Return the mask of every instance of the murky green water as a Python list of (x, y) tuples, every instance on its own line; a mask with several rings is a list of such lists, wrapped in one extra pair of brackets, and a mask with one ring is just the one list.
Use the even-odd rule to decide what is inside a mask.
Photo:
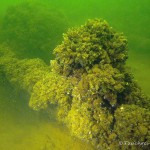
[[(149, 28), (150, 20), (150, 11), (149, 7), (150, 3), (149, 0), (114, 0), (116, 1), (110, 0), (107, 1), (103, 0), (61, 0), (57, 0), (53, 1), (49, 0), (45, 0), (45, 3), (49, 6), (55, 7), (63, 12), (67, 19), (69, 27), (76, 26), (84, 23), (87, 19), (92, 18), (103, 18), (107, 20), (111, 25), (113, 27), (119, 31), (122, 31), (128, 37), (129, 45), (129, 59), (127, 64), (131, 67), (136, 79), (143, 90), (147, 95), (150, 95), (150, 60), (149, 62), (150, 54), (150, 32)], [(0, 150), (92, 150), (93, 148), (88, 144), (76, 139), (72, 137), (67, 129), (56, 121), (52, 120), (42, 113), (34, 111), (28, 107), (28, 96), (23, 93), (15, 93), (14, 87), (5, 82), (0, 81)], [(22, 2), (22, 0), (9, 0), (6, 2), (5, 0), (1, 0), (0, 9), (0, 16), (2, 16), (9, 5), (14, 5), (18, 3)]]
[(39, 113), (32, 110), (28, 107), (27, 98), (23, 93), (21, 93), (17, 94), (9, 84), (9, 88), (6, 84), (2, 83), (1, 83), (0, 90), (0, 145), (0, 149), (3, 150), (58, 150), (78, 150), (76, 149), (83, 150), (91, 150), (92, 148), (91, 146), (74, 138), (71, 137), (67, 129), (59, 123), (54, 120), (52, 116), (48, 117), (45, 113)]

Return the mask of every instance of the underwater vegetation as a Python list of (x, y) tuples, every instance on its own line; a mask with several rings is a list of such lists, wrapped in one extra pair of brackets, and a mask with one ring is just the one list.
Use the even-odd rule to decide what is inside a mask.
[(35, 83), (44, 77), (45, 74), (50, 70), (48, 66), (44, 63), (44, 61), (38, 58), (32, 59), (18, 59), (15, 54), (11, 51), (9, 47), (3, 44), (3, 46), (1, 43), (0, 50), (0, 70), (2, 75), (3, 73), (3, 77), (7, 79), (12, 85), (16, 86), (17, 89), (22, 89), (28, 91), (28, 93), (30, 93)]
[(84, 141), (89, 142), (97, 149), (101, 150), (108, 149), (112, 150), (123, 149), (148, 149), (148, 145), (144, 145), (144, 147), (137, 145), (119, 145), (119, 141), (139, 141), (150, 143), (150, 128), (149, 124), (150, 114), (150, 102), (148, 97), (144, 95), (142, 91), (135, 81), (133, 76), (126, 65), (126, 61), (128, 57), (127, 40), (123, 33), (117, 33), (104, 19), (93, 19), (88, 21), (80, 27), (69, 29), (67, 33), (65, 34), (62, 43), (54, 49), (55, 59), (51, 61), (50, 66), (47, 66), (41, 59), (18, 59), (8, 46), (2, 45), (0, 49), (0, 70), (11, 83), (27, 90), (31, 96), (29, 102), (29, 106), (35, 110), (45, 109), (44, 110), (49, 109), (48, 105), (55, 105), (57, 110), (57, 117), (59, 121), (65, 124), (69, 128), (72, 135)]
[(37, 57), (49, 62), (50, 56), (52, 57), (52, 51), (58, 43), (62, 38), (62, 33), (66, 31), (68, 24), (67, 20), (62, 12), (55, 9), (50, 6), (46, 5), (45, 3), (39, 2), (30, 1), (26, 1), (19, 4), (12, 6), (9, 7), (1, 22), (1, 26), (0, 27), (1, 31), (0, 34), (0, 38), (1, 42), (3, 42), (7, 43), (16, 54), (21, 58), (35, 58)]

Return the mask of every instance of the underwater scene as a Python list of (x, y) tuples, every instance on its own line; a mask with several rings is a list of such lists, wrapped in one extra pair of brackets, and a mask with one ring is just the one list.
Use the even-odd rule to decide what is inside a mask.
[(0, 5), (0, 150), (150, 150), (150, 38), (150, 0), (56, 0), (1, 0)]

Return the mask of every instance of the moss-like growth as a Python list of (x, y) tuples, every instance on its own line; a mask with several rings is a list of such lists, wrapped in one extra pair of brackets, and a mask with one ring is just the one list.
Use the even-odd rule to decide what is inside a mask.
[(72, 86), (70, 82), (68, 80), (67, 82), (65, 77), (57, 76), (57, 75), (52, 73), (48, 73), (44, 78), (36, 83), (33, 89), (33, 92), (32, 92), (29, 105), (32, 107), (36, 110), (40, 109), (47, 108), (48, 104), (54, 104), (59, 103), (59, 105), (64, 105), (65, 107), (70, 104), (69, 103), (70, 97), (69, 98), (70, 92)]
[(17, 58), (16, 58), (15, 54), (6, 46), (2, 45), (0, 47), (0, 69), (1, 73), (3, 72), (10, 83), (18, 87), (19, 88), (26, 90), (30, 93), (32, 92), (32, 89), (36, 82), (37, 82), (43, 78), (50, 70), (50, 69), (42, 60), (37, 58), (35, 59), (25, 59), (21, 60)]
[(92, 68), (95, 64), (103, 65), (104, 64), (110, 64), (114, 67), (118, 68), (125, 63), (125, 61), (127, 58), (127, 39), (122, 35), (124, 34), (115, 32), (108, 24), (105, 20), (95, 20), (91, 21), (91, 20), (84, 25), (77, 29), (76, 28), (68, 30), (67, 34), (64, 34), (64, 42), (54, 50), (58, 64), (61, 68), (62, 73), (68, 75), (72, 74), (74, 70), (81, 69), (88, 70)]
[(148, 143), (150, 143), (150, 128), (149, 124), (150, 118), (150, 111), (146, 110), (148, 109), (141, 108), (135, 105), (122, 105), (122, 106), (118, 108), (115, 112), (115, 117), (116, 121), (114, 129), (117, 135), (117, 138), (121, 141), (126, 141), (134, 143), (135, 141), (136, 143), (141, 142), (139, 143), (145, 142), (145, 145), (136, 144), (130, 145), (126, 145), (126, 149), (148, 149)]
[[(65, 123), (69, 128), (74, 136), (86, 141), (89, 141), (99, 149), (118, 149), (120, 140), (130, 140), (129, 132), (125, 133), (119, 132), (120, 128), (124, 129), (132, 123), (133, 121), (128, 118), (128, 111), (119, 115), (119, 110), (126, 104), (127, 108), (132, 108), (132, 104), (139, 105), (134, 107), (133, 113), (130, 118), (134, 117), (136, 120), (136, 114), (139, 110), (143, 111), (142, 116), (146, 115), (146, 123), (150, 116), (148, 112), (148, 107), (150, 103), (148, 98), (143, 94), (125, 65), (125, 62), (127, 58), (127, 41), (123, 34), (118, 33), (111, 28), (105, 20), (94, 19), (96, 20), (90, 20), (84, 25), (78, 28), (70, 29), (64, 36), (64, 41), (54, 51), (56, 59), (51, 61), (52, 74), (44, 80), (39, 82), (36, 84), (32, 94), (30, 106), (37, 109), (46, 108), (49, 103), (53, 103), (58, 104), (58, 119)], [(131, 140), (137, 140), (139, 135), (143, 143), (149, 140), (148, 131), (148, 123), (144, 126), (143, 124), (138, 127), (144, 133), (140, 134), (134, 134)], [(119, 149), (128, 149), (128, 146), (124, 147), (123, 146)], [(124, 127), (121, 118), (126, 122)], [(137, 130), (137, 127), (133, 126), (133, 130)], [(48, 91), (45, 94), (44, 91)], [(139, 118), (137, 117), (137, 123)]]
[[(70, 29), (64, 36), (64, 41), (53, 51), (56, 55), (56, 59), (51, 61), (51, 72), (47, 70), (43, 63), (38, 60), (16, 60), (16, 58), (11, 57), (10, 61), (1, 58), (2, 64), (9, 79), (18, 82), (28, 89), (31, 87), (31, 96), (29, 104), (34, 110), (47, 109), (49, 104), (54, 104), (58, 106), (57, 117), (61, 121), (67, 125), (73, 135), (85, 141), (91, 142), (96, 148), (101, 150), (106, 149), (136, 149), (137, 145), (132, 147), (127, 145), (119, 146), (119, 141), (127, 141), (131, 142), (141, 140), (140, 142), (149, 142), (150, 138), (149, 127), (149, 120), (150, 116), (149, 109), (150, 103), (149, 98), (144, 95), (136, 83), (133, 77), (125, 66), (125, 62), (127, 58), (127, 41), (123, 34), (118, 33), (112, 29), (106, 21), (101, 19), (93, 19), (95, 20), (90, 20), (84, 25), (78, 28)], [(148, 150), (148, 144), (143, 147)], [(142, 147), (138, 147), (139, 150), (144, 148)]]
[(3, 17), (1, 25), (0, 24), (1, 32), (0, 36), (1, 41), (6, 42), (17, 55), (22, 58), (34, 58), (38, 57), (43, 59), (47, 62), (49, 62), (49, 59), (52, 58), (52, 51), (61, 39), (62, 38), (62, 34), (66, 29), (68, 23), (67, 23), (66, 19), (63, 14), (63, 13), (41, 2), (26, 1), (21, 3), (14, 6), (10, 6), (7, 11), (4, 17)]

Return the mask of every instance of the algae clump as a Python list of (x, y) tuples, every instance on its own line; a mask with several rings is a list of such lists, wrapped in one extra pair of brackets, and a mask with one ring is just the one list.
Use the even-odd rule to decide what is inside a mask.
[[(16, 76), (16, 71), (9, 71), (10, 62), (5, 63), (5, 59), (1, 59), (1, 65), (5, 73), (9, 75), (9, 80), (15, 76), (19, 78), (15, 82), (22, 81), (18, 83), (20, 84), (24, 83), (25, 87), (31, 86), (30, 94), (31, 94), (29, 105), (35, 110), (45, 109), (45, 110), (49, 109), (48, 105), (53, 105), (57, 106), (57, 116), (60, 121), (68, 126), (73, 136), (77, 137), (82, 140), (93, 144), (96, 148), (101, 150), (106, 149), (143, 149), (143, 147), (136, 145), (133, 146), (129, 145), (119, 146), (119, 141), (135, 141), (140, 140), (149, 144), (150, 140), (149, 124), (150, 114), (149, 109), (150, 103), (149, 98), (143, 94), (141, 90), (135, 81), (133, 76), (125, 64), (128, 56), (127, 51), (127, 40), (122, 33), (119, 33), (112, 29), (106, 21), (102, 19), (94, 19), (92, 20), (88, 20), (86, 24), (81, 26), (81, 27), (69, 29), (67, 33), (64, 36), (63, 42), (54, 49), (54, 53), (56, 56), (55, 60), (51, 60), (50, 70), (47, 70), (47, 66), (43, 64), (39, 69), (35, 60), (32, 61), (36, 63), (34, 66), (26, 60), (16, 60), (20, 65), (23, 61), (26, 64), (21, 66), (27, 66), (24, 76)], [(36, 69), (40, 70), (39, 77), (34, 80), (34, 74), (29, 70), (30, 66)], [(32, 77), (29, 80), (25, 80), (26, 76)], [(144, 149), (148, 149), (148, 145), (144, 145)], [(32, 82), (33, 79), (34, 83), (30, 85), (26, 83)], [(16, 62), (13, 67), (17, 67)], [(24, 71), (24, 67), (19, 67), (23, 69)]]
[[(54, 53), (56, 56), (55, 60), (51, 60), (51, 70), (56, 80), (47, 79), (48, 82), (40, 81), (36, 84), (31, 97), (31, 106), (32, 108), (32, 103), (37, 104), (44, 105), (55, 101), (58, 106), (58, 119), (67, 125), (73, 135), (85, 141), (91, 142), (96, 148), (101, 149), (124, 149), (124, 147), (119, 146), (119, 141), (128, 140), (137, 140), (139, 136), (142, 142), (149, 142), (149, 126), (148, 122), (150, 117), (149, 110), (150, 103), (149, 98), (144, 95), (134, 80), (133, 76), (128, 69), (125, 64), (128, 57), (127, 50), (127, 40), (122, 33), (119, 33), (112, 29), (106, 21), (102, 19), (96, 19), (92, 20), (88, 20), (88, 22), (80, 27), (71, 29), (64, 35), (64, 39), (62, 43), (54, 49)], [(38, 98), (43, 91), (40, 87), (44, 85), (51, 94), (44, 95), (44, 98)], [(133, 121), (132, 118), (141, 123), (137, 126), (131, 125)], [(134, 137), (131, 135), (131, 131), (135, 131)], [(141, 113), (139, 117), (137, 113), (140, 109)], [(138, 148), (137, 144), (132, 148)], [(145, 121), (140, 120), (141, 116)], [(37, 93), (37, 89), (42, 91)], [(130, 109), (132, 113), (130, 115), (129, 111)], [(126, 148), (131, 148), (130, 146), (126, 146)], [(47, 83), (52, 86), (48, 87)], [(139, 131), (135, 132), (138, 127)], [(123, 107), (126, 111), (122, 111)], [(125, 122), (125, 127), (122, 122)], [(40, 109), (39, 105), (36, 107)], [(121, 129), (125, 131), (120, 132)]]

